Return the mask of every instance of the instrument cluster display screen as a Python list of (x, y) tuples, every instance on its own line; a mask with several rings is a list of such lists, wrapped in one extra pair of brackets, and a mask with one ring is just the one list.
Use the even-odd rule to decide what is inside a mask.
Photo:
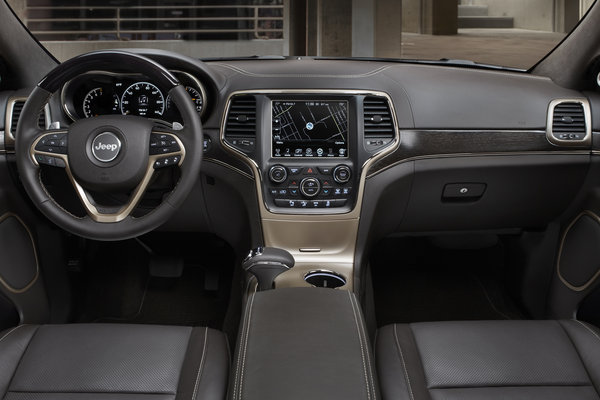
[(342, 100), (272, 100), (272, 157), (315, 157), (319, 158), (348, 157), (348, 101)]

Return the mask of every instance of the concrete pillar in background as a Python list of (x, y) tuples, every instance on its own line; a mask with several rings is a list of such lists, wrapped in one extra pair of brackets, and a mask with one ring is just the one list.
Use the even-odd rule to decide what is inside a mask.
[(401, 39), (403, 27), (402, 26), (402, 0), (376, 0), (375, 13), (375, 56), (385, 58), (401, 58), (401, 53), (402, 41)]
[(341, 57), (400, 57), (401, 51), (402, 11), (402, 0), (286, 0), (284, 4), (289, 7), (289, 13), (286, 13), (289, 27), (286, 31), (289, 42), (289, 55), (297, 55)]
[(422, 0), (422, 24), (422, 33), (436, 35), (453, 35), (457, 34), (458, 28), (458, 0)]
[(320, 16), (319, 20), (320, 36), (318, 41), (320, 46), (320, 50), (317, 54), (322, 56), (343, 57), (347, 57), (352, 55), (352, 21), (352, 0), (320, 0)]
[(395, 58), (400, 57), (401, 53), (402, 11), (402, 0), (352, 0), (352, 56), (357, 57), (372, 57)]

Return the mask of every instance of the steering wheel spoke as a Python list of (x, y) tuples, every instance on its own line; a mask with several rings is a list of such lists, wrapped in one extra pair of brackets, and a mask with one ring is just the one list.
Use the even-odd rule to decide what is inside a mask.
[(94, 221), (100, 223), (113, 223), (120, 222), (128, 218), (135, 209), (142, 198), (153, 175), (154, 169), (151, 160), (148, 164), (146, 171), (141, 181), (133, 191), (127, 202), (114, 211), (114, 207), (104, 207), (96, 203), (91, 194), (81, 186), (67, 168), (67, 174), (77, 194), (89, 217)]

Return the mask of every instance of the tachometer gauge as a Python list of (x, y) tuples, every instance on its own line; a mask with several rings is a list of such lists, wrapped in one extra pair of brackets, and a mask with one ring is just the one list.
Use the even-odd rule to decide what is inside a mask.
[(86, 118), (102, 115), (118, 113), (119, 111), (119, 97), (114, 93), (106, 93), (101, 86), (93, 89), (86, 94), (83, 101), (83, 112)]
[[(195, 105), (196, 109), (196, 110), (199, 114), (202, 110), (203, 104), (203, 97), (201, 93), (195, 88), (190, 86), (186, 86), (185, 88)], [(171, 95), (167, 96), (166, 105), (167, 109), (170, 109), (172, 105), (171, 102)]]
[(154, 117), (163, 115), (165, 108), (165, 101), (162, 93), (154, 84), (147, 82), (136, 82), (126, 89), (121, 98), (121, 110), (122, 114), (127, 115), (131, 114), (141, 116)]

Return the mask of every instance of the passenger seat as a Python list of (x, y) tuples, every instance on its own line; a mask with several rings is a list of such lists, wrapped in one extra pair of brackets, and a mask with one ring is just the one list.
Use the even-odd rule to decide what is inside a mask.
[(376, 357), (382, 400), (420, 399), (469, 400), (473, 399), (550, 400), (557, 399), (600, 400), (600, 335), (593, 327), (578, 321), (471, 321), (467, 322), (440, 322), (388, 325), (378, 330), (376, 346)]
[(120, 400), (225, 399), (228, 378), (229, 358), (224, 334), (208, 328), (141, 325), (97, 324), (70, 324), (66, 325), (22, 325), (0, 334), (0, 398), (8, 400), (72, 400), (76, 399)]

